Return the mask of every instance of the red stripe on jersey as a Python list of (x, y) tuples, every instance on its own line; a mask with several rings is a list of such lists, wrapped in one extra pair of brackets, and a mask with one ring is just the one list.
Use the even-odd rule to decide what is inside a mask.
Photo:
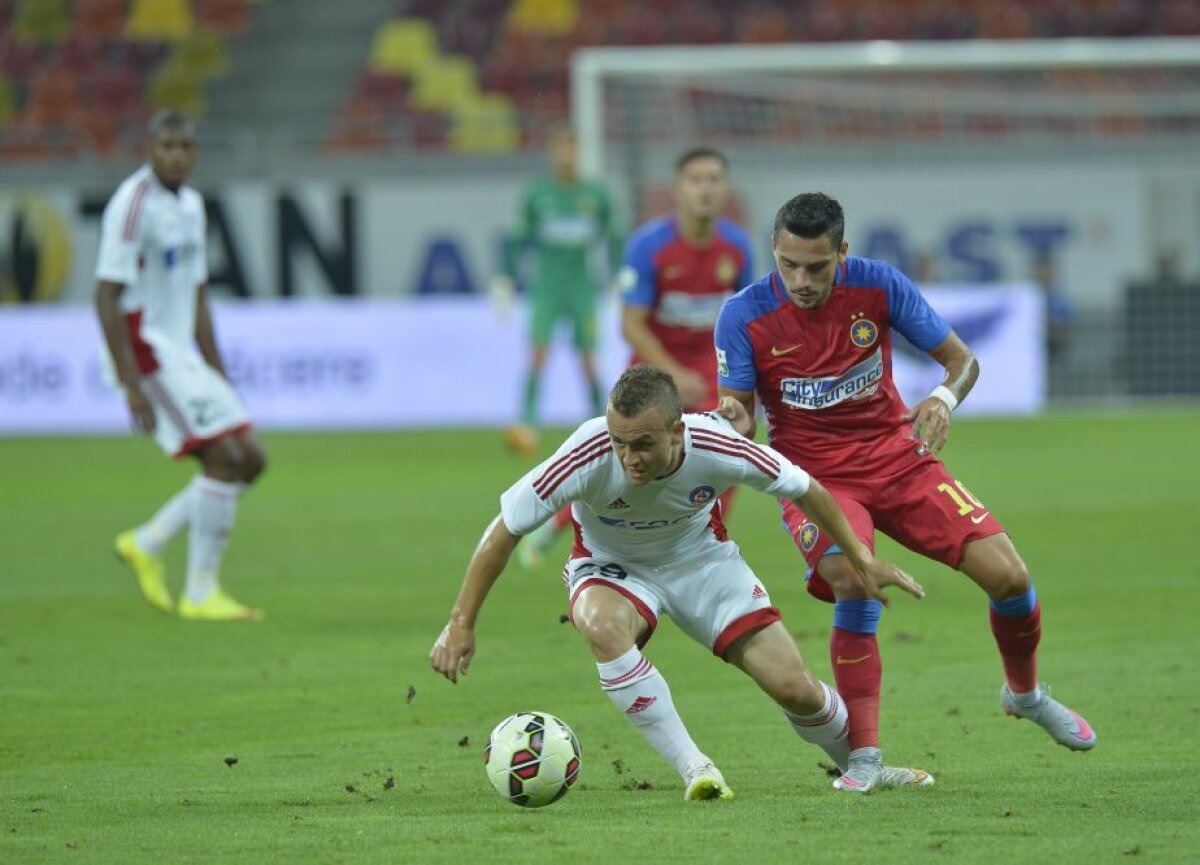
[(124, 318), (134, 356), (136, 366), (142, 375), (149, 375), (159, 370), (159, 363), (151, 345), (145, 341), (141, 333), (141, 325), (143, 317), (143, 311), (140, 310), (125, 314)]
[(745, 451), (699, 441), (693, 438), (693, 445), (696, 449), (709, 451), (742, 458), (757, 468), (772, 479), (776, 479), (780, 476), (778, 469), (774, 468), (752, 452)]
[(552, 472), (546, 472), (543, 477), (534, 483), (535, 492), (544, 500), (573, 473), (580, 468), (589, 463), (612, 452), (611, 447), (607, 441), (601, 441), (591, 445), (590, 450), (582, 450), (574, 456), (571, 460)]
[(550, 477), (581, 452), (588, 449), (603, 438), (607, 438), (609, 433), (605, 432), (594, 436), (574, 448), (566, 454), (548, 466), (545, 472), (533, 482), (535, 489), (547, 483)]
[(129, 210), (126, 217), (122, 233), (123, 240), (134, 240), (143, 203), (150, 186), (149, 180), (142, 180), (138, 185), (132, 197)]
[(714, 444), (718, 443), (743, 449), (758, 456), (761, 460), (778, 471), (780, 467), (777, 460), (756, 444), (740, 436), (732, 435), (726, 435), (703, 429), (692, 429), (693, 440), (702, 440)]
[(728, 541), (727, 531), (720, 513), (721, 509), (719, 499), (717, 504), (710, 513), (709, 527), (716, 539), (722, 543)]

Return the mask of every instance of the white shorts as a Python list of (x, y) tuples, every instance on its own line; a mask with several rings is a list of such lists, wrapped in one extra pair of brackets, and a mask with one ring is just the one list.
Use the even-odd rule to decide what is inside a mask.
[(564, 574), (571, 606), (586, 587), (599, 584), (611, 588), (630, 600), (653, 632), (660, 613), (666, 613), (688, 636), (710, 648), (718, 656), (723, 658), (730, 645), (746, 633), (781, 619), (780, 614), (734, 542), (727, 541), (708, 552), (690, 559), (659, 566), (629, 565), (608, 558), (588, 557), (569, 560)]
[(142, 388), (153, 405), (156, 421), (154, 439), (167, 454), (177, 458), (199, 449), (220, 437), (250, 429), (250, 422), (242, 402), (230, 384), (194, 351), (162, 351), (157, 345), (155, 353), (160, 368), (141, 378)]

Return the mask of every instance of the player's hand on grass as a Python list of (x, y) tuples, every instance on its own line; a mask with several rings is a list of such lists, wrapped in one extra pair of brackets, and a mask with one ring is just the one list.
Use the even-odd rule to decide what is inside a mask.
[(862, 587), (869, 598), (879, 601), (886, 607), (890, 607), (890, 601), (882, 590), (887, 587), (897, 587), (919, 599), (924, 599), (924, 588), (899, 567), (885, 560), (874, 559), (865, 567), (865, 573), (860, 573)]
[(131, 417), (136, 428), (147, 433), (153, 433), (156, 423), (153, 407), (149, 399), (138, 385), (130, 385), (124, 388), (127, 404)]
[(681, 368), (671, 374), (674, 380), (684, 405), (692, 405), (703, 402), (708, 393), (708, 384), (705, 377), (691, 369)]
[(451, 621), (443, 628), (430, 653), (430, 662), (433, 669), (455, 684), (459, 674), (466, 674), (475, 650), (475, 639), (473, 629), (461, 624)]
[(736, 432), (748, 438), (753, 427), (753, 419), (743, 404), (738, 400), (730, 396), (722, 396), (716, 410), (718, 414), (730, 421)]
[(925, 452), (938, 453), (947, 441), (950, 424), (950, 410), (945, 403), (935, 397), (928, 397), (903, 416), (902, 420), (912, 424), (910, 438), (918, 441)]

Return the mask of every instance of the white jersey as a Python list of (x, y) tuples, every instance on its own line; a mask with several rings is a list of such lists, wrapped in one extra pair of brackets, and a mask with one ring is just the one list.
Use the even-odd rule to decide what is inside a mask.
[(141, 373), (149, 373), (157, 369), (154, 347), (166, 343), (169, 348), (193, 350), (197, 287), (208, 280), (205, 249), (206, 223), (203, 198), (191, 187), (181, 186), (177, 195), (162, 185), (148, 164), (124, 180), (105, 207), (96, 273), (96, 279), (125, 285), (120, 301)]
[(683, 461), (671, 475), (639, 486), (629, 481), (613, 449), (604, 417), (584, 422), (551, 457), (524, 476), (501, 496), (501, 511), (505, 526), (514, 534), (527, 535), (569, 502), (579, 534), (575, 555), (653, 565), (659, 565), (713, 551), (726, 540), (724, 528), (714, 508), (718, 496), (730, 487), (741, 483), (777, 497), (795, 498), (806, 494), (810, 485), (809, 475), (770, 447), (755, 443), (736, 433), (725, 419), (710, 413), (684, 415)]

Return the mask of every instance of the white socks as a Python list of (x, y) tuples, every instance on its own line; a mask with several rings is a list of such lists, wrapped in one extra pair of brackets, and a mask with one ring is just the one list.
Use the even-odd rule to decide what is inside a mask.
[(190, 482), (155, 513), (150, 520), (135, 530), (136, 545), (150, 555), (161, 556), (169, 542), (188, 525), (190, 518), (190, 496), (197, 481), (202, 475), (197, 475)]
[(188, 497), (190, 528), (185, 594), (192, 603), (203, 602), (218, 586), (218, 577), (221, 561), (233, 527), (238, 497), (247, 485), (239, 482), (227, 483), (200, 474), (191, 485), (191, 493)]
[(841, 771), (845, 772), (848, 766), (850, 751), (848, 732), (848, 712), (845, 704), (838, 694), (823, 682), (819, 682), (826, 698), (822, 709), (812, 715), (798, 716), (787, 711), (783, 712), (795, 730), (804, 740), (821, 747)]
[(625, 714), (655, 749), (684, 776), (691, 766), (708, 761), (692, 740), (674, 706), (668, 685), (663, 677), (635, 646), (614, 661), (596, 663), (601, 685), (615, 705)]

